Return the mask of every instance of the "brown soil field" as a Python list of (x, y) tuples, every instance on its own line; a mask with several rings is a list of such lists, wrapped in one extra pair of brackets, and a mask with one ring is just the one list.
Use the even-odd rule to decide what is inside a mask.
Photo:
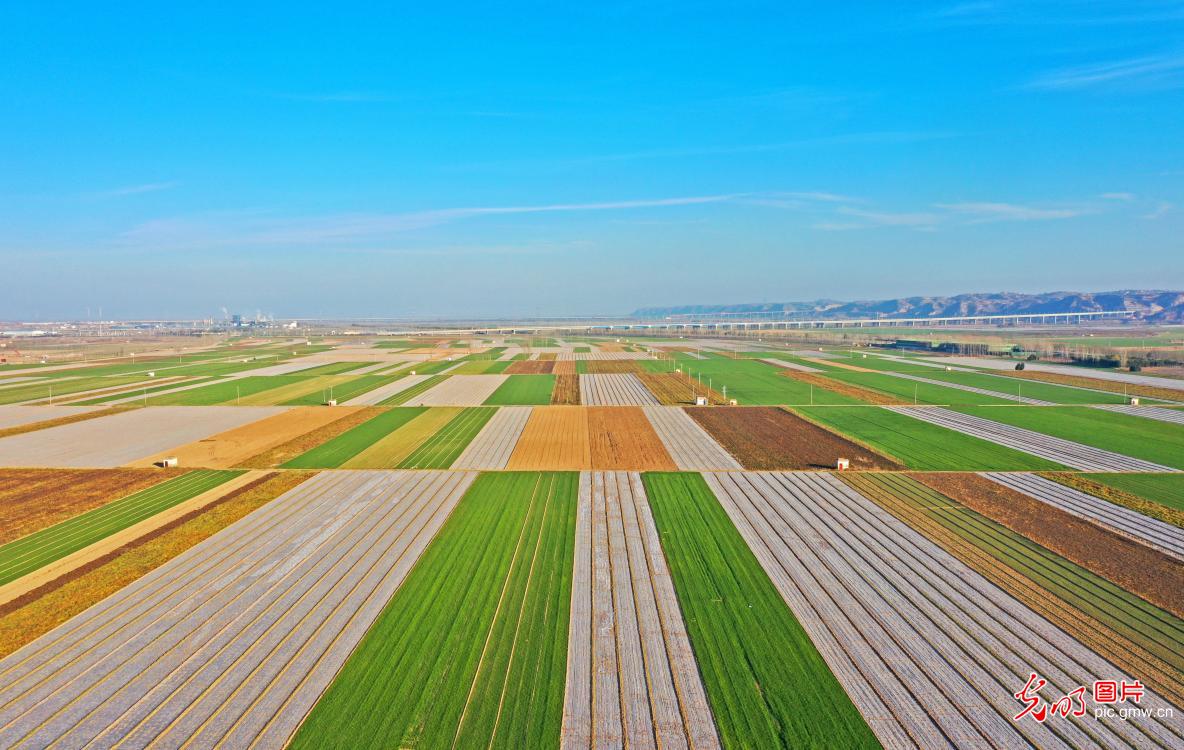
[(572, 406), (534, 407), (507, 465), (507, 470), (586, 470), (592, 468), (588, 428), (588, 416), (586, 407)]
[(592, 468), (598, 470), (663, 471), (677, 471), (677, 467), (643, 411), (640, 407), (610, 407), (588, 407), (588, 429)]
[(1062, 472), (1041, 472), (1042, 476), (1116, 504), (1124, 506), (1142, 514), (1184, 528), (1184, 512), (1143, 498), (1123, 490), (1105, 485), (1077, 474)]
[(181, 467), (228, 468), (313, 431), (320, 429), (357, 411), (359, 407), (332, 407), (310, 406), (293, 408), (276, 415), (176, 448), (136, 461), (131, 466), (150, 466), (167, 456), (177, 456)]
[(240, 468), (271, 468), (276, 467), (334, 438), (380, 414), (384, 409), (377, 407), (335, 407), (345, 412), (339, 419), (321, 427), (250, 457), (236, 465)]
[(992, 370), (991, 374), (1031, 380), (1037, 380), (1056, 384), (1076, 386), (1097, 390), (1135, 395), (1172, 401), (1181, 400), (1181, 391), (1167, 388), (1119, 382), (1051, 372), (1003, 370), (996, 371)]
[(838, 362), (830, 359), (803, 357), (803, 360), (816, 364), (826, 366), (831, 366), (846, 370), (858, 372), (877, 372), (870, 369)]
[(640, 365), (636, 360), (590, 360), (585, 363), (587, 374), (634, 374), (642, 372)]
[(108, 416), (118, 412), (140, 407), (133, 404), (133, 406), (117, 406), (36, 422), (23, 424), (0, 430), (0, 438), (21, 434), (38, 430), (50, 428), (82, 421), (98, 417)]
[(1184, 567), (1170, 557), (1019, 492), (973, 473), (943, 473), (939, 474), (909, 474), (915, 479), (1024, 536), (1178, 616), (1184, 616)]
[(689, 407), (685, 410), (748, 470), (834, 469), (838, 457), (848, 458), (852, 469), (896, 469), (903, 468), (890, 460), (795, 415), (775, 407)]
[(540, 353), (538, 356), (538, 361), (557, 361), (558, 354), (554, 352), (547, 352), (545, 353)]
[(868, 388), (831, 379), (821, 374), (803, 372), (787, 369), (782, 369), (778, 372), (783, 376), (814, 385), (814, 386), (855, 398), (870, 404), (885, 405), (905, 405), (913, 403), (897, 397)]
[(549, 374), (553, 372), (556, 363), (552, 361), (532, 360), (519, 360), (513, 362), (510, 366), (505, 369), (505, 374)]
[(137, 469), (0, 469), (0, 544), (6, 543), (112, 501), (183, 474), (183, 470)]
[(286, 471), (269, 474), (224, 496), (214, 503), (170, 523), (50, 583), (0, 607), (0, 657), (6, 656), (238, 520), (311, 477), (317, 472)]
[(940, 524), (921, 511), (896, 497), (865, 474), (844, 473), (840, 479), (949, 552), (955, 557), (1098, 653), (1106, 654), (1121, 669), (1140, 676), (1148, 685), (1178, 705), (1184, 700), (1184, 681), (1177, 670), (1141, 645), (1079, 609)]
[(579, 375), (573, 374), (557, 375), (555, 387), (552, 394), (551, 403), (554, 405), (580, 405)]
[(603, 352), (620, 352), (624, 351), (624, 347), (621, 345), (613, 343), (598, 343), (598, 349)]
[(563, 360), (561, 361), (555, 361), (552, 372), (557, 375), (576, 375), (577, 373), (576, 360)]
[(720, 393), (697, 385), (692, 386), (693, 381), (685, 374), (669, 373), (638, 373), (638, 377), (643, 383), (663, 405), (694, 405), (694, 395), (707, 395), (710, 404), (722, 405), (727, 403)]

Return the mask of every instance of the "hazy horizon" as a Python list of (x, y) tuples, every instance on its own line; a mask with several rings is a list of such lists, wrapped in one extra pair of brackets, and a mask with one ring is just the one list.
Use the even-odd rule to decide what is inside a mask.
[(981, 292), (1184, 288), (1184, 188), (1182, 4), (1147, 2), (984, 2), (796, 9), (780, 3), (567, 7), (473, 3), (461, 9), (356, 9), (289, 3), (220, 10), (135, 4), (121, 12), (8, 5), (0, 13), (0, 259), (5, 271), (0, 320), (115, 318), (220, 316), (222, 310), (290, 317), (493, 317), (619, 315), (647, 306), (874, 299)]

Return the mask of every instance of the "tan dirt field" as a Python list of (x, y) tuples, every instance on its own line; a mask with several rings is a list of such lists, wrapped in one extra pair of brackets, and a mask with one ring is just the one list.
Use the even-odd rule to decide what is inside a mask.
[(643, 411), (640, 407), (588, 407), (588, 429), (592, 466), (596, 470), (661, 471), (676, 471), (677, 467)]
[(347, 469), (372, 469), (395, 468), (424, 442), (442, 428), (464, 409), (461, 407), (434, 407), (428, 409), (344, 463), (340, 468)]
[(377, 407), (335, 407), (343, 413), (340, 418), (319, 428), (264, 451), (240, 462), (237, 466), (241, 468), (274, 468), (340, 435), (380, 414), (384, 409)]
[(691, 379), (684, 374), (674, 373), (639, 373), (638, 377), (662, 404), (678, 406), (694, 405), (696, 395), (704, 395), (708, 396), (710, 404), (721, 405), (727, 403), (721, 393), (712, 389), (708, 389), (693, 383)]
[(576, 360), (559, 360), (554, 363), (553, 373), (557, 375), (577, 375)]
[(183, 474), (185, 470), (107, 469), (0, 469), (0, 545), (22, 537), (107, 503)]
[(551, 401), (552, 405), (580, 405), (580, 399), (579, 376), (575, 374), (565, 374), (557, 376), (555, 386), (552, 393)]
[(583, 470), (592, 468), (588, 428), (587, 409), (579, 406), (534, 407), (507, 465), (507, 470)]
[(359, 407), (332, 407), (311, 406), (293, 408), (279, 414), (167, 451), (133, 462), (130, 466), (150, 467), (157, 461), (167, 456), (177, 456), (180, 467), (230, 468), (315, 430), (320, 429), (359, 410)]
[(504, 371), (506, 375), (519, 374), (552, 374), (556, 363), (552, 361), (533, 360), (520, 360), (514, 362)]
[(316, 472), (287, 471), (268, 475), (259, 481), (229, 493), (213, 504), (177, 519), (119, 549), (19, 598), (0, 608), (0, 658), (7, 655), (112, 594), (309, 478)]
[(898, 397), (871, 389), (828, 378), (820, 374), (802, 372), (789, 369), (781, 369), (778, 374), (792, 379), (811, 384), (817, 387), (864, 401), (869, 404), (886, 405), (905, 405), (913, 403)]
[(637, 374), (642, 372), (641, 368), (638, 362), (634, 360), (590, 360), (586, 362), (586, 374)]
[(31, 573), (0, 587), (0, 607), (18, 600), (50, 583), (106, 556), (134, 541), (159, 529), (179, 519), (199, 511), (220, 500), (231, 492), (249, 485), (266, 476), (261, 471), (249, 471), (226, 482), (150, 517), (123, 530), (110, 535), (86, 547), (59, 559)]
[(909, 474), (930, 487), (1049, 549), (1180, 617), (1184, 617), (1184, 567), (1168, 555), (1109, 531), (1085, 520), (978, 475), (970, 473)]

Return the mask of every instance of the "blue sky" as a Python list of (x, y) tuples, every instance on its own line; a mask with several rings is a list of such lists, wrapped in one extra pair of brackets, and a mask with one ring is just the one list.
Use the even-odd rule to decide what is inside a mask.
[(490, 2), (372, 7), (317, 3), (121, 4), (119, 12), (78, 3), (6, 3), (0, 13), (0, 318), (124, 317), (217, 316), (222, 308), (287, 316), (462, 316), (615, 314), (645, 305), (887, 297), (976, 291), (1184, 287), (1184, 2), (1065, 2), (868, 3), (706, 2), (596, 3)]

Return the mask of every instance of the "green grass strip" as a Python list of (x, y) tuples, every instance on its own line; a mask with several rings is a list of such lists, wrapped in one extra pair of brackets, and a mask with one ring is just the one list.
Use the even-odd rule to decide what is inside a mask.
[(283, 405), (290, 405), (294, 406), (305, 405), (313, 406), (323, 404), (330, 398), (336, 399), (339, 404), (361, 395), (376, 388), (399, 379), (400, 378), (381, 375), (362, 375), (343, 383), (284, 402)]
[(407, 423), (426, 410), (425, 406), (388, 410), (320, 445), (284, 463), (282, 468), (336, 468), (390, 433)]
[(1007, 408), (973, 407), (955, 407), (958, 411), (980, 417), (1179, 469), (1184, 469), (1184, 432), (1179, 425), (1125, 414), (1079, 406), (1062, 406), (1054, 407), (1024, 406)]
[(450, 373), (432, 376), (380, 402), (380, 405), (391, 406), (395, 406), (403, 404), (412, 399), (421, 395), (445, 380), (450, 377)]
[(1075, 607), (1143, 646), (1178, 669), (1184, 668), (1184, 622), (1170, 613), (975, 511), (904, 475), (868, 473), (863, 478), (883, 487), (898, 499), (924, 512), (938, 523)]
[(291, 748), (436, 748), (455, 747), (536, 748), (558, 747), (562, 721), (578, 477), (573, 473), (500, 473), (484, 474), (477, 479), (294, 737)]
[(178, 382), (155, 386), (144, 389), (108, 395), (83, 401), (72, 402), (72, 405), (92, 405), (101, 404), (122, 399), (126, 399), (134, 395), (152, 394), (158, 392), (177, 388), (183, 386), (191, 386), (201, 384), (208, 384), (218, 379), (215, 378), (206, 378), (194, 381), (178, 383)]
[(42, 381), (0, 390), (0, 404), (11, 404), (29, 401), (48, 399), (86, 391), (120, 386), (143, 381), (145, 377), (138, 375), (126, 375), (122, 376), (86, 377), (73, 380), (55, 380), (51, 382)]
[(89, 511), (80, 515), (0, 546), (0, 586), (16, 580), (51, 563), (217, 486), (242, 473), (236, 470), (195, 470)]
[(302, 378), (286, 375), (284, 376), (249, 376), (240, 378), (224, 379), (206, 386), (155, 396), (148, 399), (149, 405), (204, 405), (233, 404), (238, 398), (250, 396), (270, 390), (301, 382)]
[(447, 469), (498, 410), (492, 407), (471, 407), (463, 410), (446, 425), (414, 450), (398, 467), (404, 469)]
[(520, 375), (511, 375), (483, 402), (487, 405), (549, 405), (556, 380), (556, 376), (552, 374), (524, 374)]
[(682, 612), (724, 748), (816, 747), (879, 747), (877, 740), (700, 475), (695, 473), (648, 473), (642, 476)]
[(1184, 511), (1184, 473), (1169, 474), (1165, 473), (1139, 474), (1115, 473), (1095, 473), (1081, 475), (1087, 478), (1100, 483), (1135, 495), (1152, 502), (1158, 503), (1176, 510)]

